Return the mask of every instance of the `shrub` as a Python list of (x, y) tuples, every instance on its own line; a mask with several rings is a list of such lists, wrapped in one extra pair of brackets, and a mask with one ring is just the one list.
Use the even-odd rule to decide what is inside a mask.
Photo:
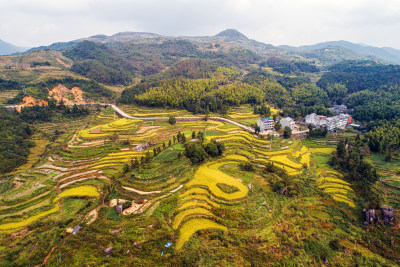
[(175, 117), (171, 115), (170, 117), (169, 115), (169, 124), (174, 125), (176, 124), (176, 118)]
[(240, 169), (243, 171), (253, 171), (255, 170), (253, 166), (250, 162), (245, 162), (247, 163), (243, 163), (239, 164)]

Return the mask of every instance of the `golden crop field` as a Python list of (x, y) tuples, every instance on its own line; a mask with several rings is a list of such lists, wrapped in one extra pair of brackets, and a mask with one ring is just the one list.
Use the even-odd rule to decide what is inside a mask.
[(332, 194), (333, 199), (336, 201), (345, 203), (349, 205), (350, 207), (355, 208), (355, 206), (354, 202), (349, 199), (346, 197), (342, 195), (338, 194)]
[[(297, 170), (287, 166), (280, 164), (276, 162), (272, 162), (274, 165), (280, 168), (285, 170), (288, 174), (289, 175), (297, 175), (301, 173), (301, 171)], [(254, 160), (260, 162), (263, 164), (268, 163), (266, 162), (271, 162), (270, 160), (261, 158), (257, 158), (259, 159)]]
[(190, 200), (188, 201), (193, 201), (198, 200), (207, 202), (207, 203), (216, 208), (219, 208), (220, 206), (219, 204), (209, 199), (207, 196), (203, 195), (188, 195), (181, 199), (182, 203), (183, 202)]
[(310, 160), (311, 154), (312, 153), (308, 152), (304, 154), (303, 154), (300, 161), (302, 164), (306, 164), (308, 167), (310, 164)]
[(213, 215), (208, 209), (206, 209), (199, 207), (195, 207), (197, 208), (188, 209), (181, 212), (177, 215), (175, 217), (173, 223), (173, 229), (177, 230), (182, 221), (185, 217), (193, 215), (214, 216)]
[(327, 182), (318, 187), (323, 188), (337, 188), (344, 189), (348, 191), (352, 191), (352, 189), (347, 185), (335, 183), (331, 183)]
[(69, 189), (65, 190), (59, 194), (57, 196), (53, 201), (54, 202), (58, 201), (60, 199), (65, 197), (76, 196), (98, 197), (101, 195), (98, 192), (96, 187), (90, 186), (78, 186), (80, 187), (76, 187)]
[(197, 188), (192, 188), (180, 195), (178, 196), (182, 198), (188, 195), (195, 194), (200, 194), (209, 195), (209, 193), (206, 189), (195, 187)]
[[(232, 163), (237, 164), (236, 162), (220, 162), (212, 168), (212, 164), (206, 164), (199, 167), (195, 174), (193, 179), (185, 186), (189, 187), (195, 185), (202, 185), (207, 186), (212, 194), (216, 197), (221, 198), (227, 200), (234, 200), (244, 198), (248, 192), (248, 188), (239, 181), (233, 177), (226, 174), (222, 172), (217, 169), (219, 166)], [(238, 191), (231, 193), (225, 193), (216, 185), (220, 183), (236, 187)]]
[(180, 234), (175, 248), (176, 250), (180, 250), (183, 245), (188, 241), (193, 234), (200, 230), (207, 229), (217, 229), (225, 231), (227, 231), (227, 227), (219, 224), (211, 220), (203, 218), (195, 218), (197, 219), (192, 219), (184, 223), (180, 229)]
[(271, 161), (272, 161), (283, 164), (295, 169), (301, 169), (302, 167), (302, 165), (298, 163), (292, 161), (286, 156), (288, 155), (277, 155), (279, 156), (274, 156), (269, 159)]
[(198, 202), (186, 202), (180, 206), (177, 210), (178, 211), (185, 210), (183, 209), (195, 207), (200, 207), (211, 210), (212, 208), (212, 207), (204, 203)]
[(30, 217), (25, 220), (21, 221), (8, 223), (2, 224), (0, 224), (0, 231), (5, 230), (15, 229), (19, 228), (24, 227), (37, 220), (52, 213), (53, 213), (57, 212), (59, 208), (58, 205), (55, 205), (54, 208), (44, 212)]
[(321, 175), (318, 180), (320, 182), (329, 182), (334, 183), (341, 184), (349, 186), (351, 184), (341, 179), (333, 177), (327, 176), (325, 176), (325, 177)]

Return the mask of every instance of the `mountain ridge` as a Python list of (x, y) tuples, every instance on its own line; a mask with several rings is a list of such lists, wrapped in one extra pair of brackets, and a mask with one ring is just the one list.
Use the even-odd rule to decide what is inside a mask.
[(9, 55), (14, 53), (23, 52), (24, 52), (30, 48), (23, 47), (20, 47), (2, 40), (1, 38), (0, 40), (0, 55)]
[(313, 45), (294, 46), (282, 45), (276, 47), (288, 51), (303, 52), (307, 52), (311, 51), (325, 48), (330, 47), (342, 47), (350, 50), (360, 55), (370, 55), (395, 63), (400, 64), (400, 51), (394, 48), (388, 47), (376, 47), (368, 45), (360, 44), (356, 44), (348, 41), (342, 40), (337, 41), (330, 41), (318, 43)]
[[(285, 45), (275, 46), (251, 39), (237, 30), (233, 29), (226, 29), (213, 36), (166, 36), (159, 34), (147, 32), (120, 32), (109, 36), (102, 34), (95, 35), (66, 42), (57, 42), (50, 45), (33, 48), (27, 51), (28, 52), (48, 49), (59, 50), (70, 48), (84, 41), (91, 41), (108, 45), (113, 45), (131, 42), (154, 42), (154, 40), (180, 39), (186, 40), (205, 45), (222, 43), (229, 44), (229, 46), (237, 46), (245, 48), (264, 56), (285, 56), (293, 60), (317, 60), (327, 64), (338, 62), (341, 60), (353, 60), (370, 59), (380, 61), (386, 64), (393, 63), (400, 64), (400, 50), (388, 47), (380, 48), (371, 46), (352, 43), (345, 40), (324, 42), (312, 45), (306, 45), (297, 47)], [(338, 52), (336, 56), (332, 53), (331, 49), (326, 48), (336, 47)]]

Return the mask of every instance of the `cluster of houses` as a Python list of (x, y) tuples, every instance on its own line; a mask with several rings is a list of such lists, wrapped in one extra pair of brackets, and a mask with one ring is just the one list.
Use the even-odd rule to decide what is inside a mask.
[[(273, 119), (269, 118), (262, 118), (257, 121), (257, 125), (260, 127), (260, 131), (269, 131), (274, 130), (275, 122)], [(280, 123), (282, 128), (284, 128), (287, 126), (292, 130), (293, 130), (295, 126), (295, 122), (292, 118), (288, 117), (280, 119), (279, 123)]]
[(337, 129), (345, 129), (345, 127), (349, 125), (352, 121), (352, 119), (351, 115), (347, 114), (341, 114), (334, 116), (330, 117), (319, 115), (313, 113), (306, 116), (305, 119), (306, 124), (311, 124), (316, 127), (327, 127), (328, 131), (333, 131)]
[[(328, 131), (332, 132), (333, 131), (339, 129), (345, 129), (352, 121), (351, 115), (344, 113), (349, 109), (344, 105), (335, 105), (329, 109), (334, 113), (337, 113), (337, 115), (329, 117), (315, 114), (315, 113), (310, 114), (305, 117), (305, 122), (307, 125), (310, 124), (316, 127), (327, 127)], [(274, 131), (275, 122), (272, 118), (262, 118), (257, 121), (257, 125), (260, 127), (260, 131)], [(289, 117), (283, 118), (279, 121), (282, 128), (289, 127), (292, 131), (295, 127), (295, 121)]]

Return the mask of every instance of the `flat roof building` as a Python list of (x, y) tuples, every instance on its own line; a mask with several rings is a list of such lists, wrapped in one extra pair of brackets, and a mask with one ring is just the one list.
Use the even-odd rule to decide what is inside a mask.
[(292, 131), (295, 126), (295, 123), (293, 119), (289, 117), (285, 117), (287, 118), (282, 118), (280, 121), (281, 126), (282, 128), (289, 127)]
[(257, 125), (260, 127), (260, 131), (263, 131), (274, 130), (274, 127), (275, 123), (273, 119), (269, 118), (262, 118), (258, 120), (257, 121)]

